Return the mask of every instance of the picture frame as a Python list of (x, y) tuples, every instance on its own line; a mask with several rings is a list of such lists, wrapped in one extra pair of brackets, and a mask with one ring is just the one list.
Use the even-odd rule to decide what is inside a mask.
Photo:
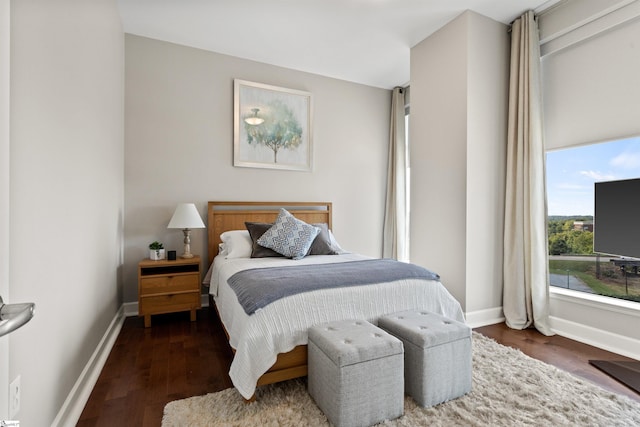
[(313, 154), (312, 135), (312, 94), (309, 92), (242, 80), (234, 78), (234, 166), (241, 167), (275, 169), (301, 171), (311, 171)]

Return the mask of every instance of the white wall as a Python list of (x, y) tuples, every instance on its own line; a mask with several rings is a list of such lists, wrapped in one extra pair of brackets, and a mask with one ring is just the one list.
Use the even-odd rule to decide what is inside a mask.
[[(148, 255), (147, 245), (154, 240), (162, 241), (167, 249), (182, 251), (182, 231), (166, 229), (177, 202), (194, 202), (206, 222), (206, 203), (210, 200), (251, 201), (331, 201), (334, 209), (333, 229), (343, 248), (373, 256), (381, 256), (382, 235), (391, 95), (390, 91), (347, 82), (137, 36), (126, 34), (126, 161), (125, 184), (125, 302), (137, 302), (137, 262)], [(312, 172), (284, 171), (233, 167), (233, 78), (312, 92), (314, 105), (313, 127), (314, 163)], [(192, 252), (206, 256), (206, 230), (193, 230), (192, 235)]]
[[(545, 134), (547, 149), (560, 148), (615, 139), (640, 134), (640, 38), (640, 1), (621, 1), (571, 0), (563, 2), (539, 16), (541, 39), (546, 42), (541, 46), (542, 56), (543, 98), (545, 118)], [(640, 319), (640, 304), (552, 288), (550, 311), (552, 328), (559, 334), (635, 358), (640, 359), (640, 330), (637, 326)]]
[[(10, 115), (9, 102), (10, 82), (9, 78), (10, 62), (10, 0), (0, 0), (0, 294), (6, 302), (10, 302), (9, 289), (9, 177), (10, 163), (9, 159), (10, 135), (9, 131), (10, 125), (9, 119)], [(0, 420), (9, 420), (8, 401), (9, 369), (9, 337), (0, 337)]]
[(411, 113), (409, 134), (411, 167), (411, 196), (410, 241), (411, 262), (427, 267), (439, 273), (444, 284), (464, 308), (465, 302), (466, 242), (467, 89), (467, 15), (461, 15), (432, 35), (411, 49)]
[(465, 12), (437, 32), (414, 47), (411, 52), (411, 110), (410, 133), (412, 177), (411, 242), (412, 262), (431, 268), (440, 274), (445, 285), (460, 302), (467, 313), (493, 309), (499, 311), (502, 298), (502, 233), (504, 209), (504, 173), (506, 134), (509, 40), (506, 26), (473, 12)]
[(123, 133), (124, 39), (115, 0), (78, 1), (74, 0), (19, 0), (11, 2), (11, 124), (10, 159), (10, 292), (12, 301), (36, 302), (36, 314), (31, 322), (10, 335), (9, 368), (10, 380), (21, 374), (21, 410), (17, 417), (24, 426), (50, 426), (120, 306), (123, 225), (124, 151)]
[(510, 39), (505, 25), (480, 15), (471, 14), (469, 19), (468, 78), (467, 164), (467, 186), (466, 227), (467, 231), (466, 312), (477, 312), (502, 306), (504, 203), (506, 164), (506, 143), (507, 133)]

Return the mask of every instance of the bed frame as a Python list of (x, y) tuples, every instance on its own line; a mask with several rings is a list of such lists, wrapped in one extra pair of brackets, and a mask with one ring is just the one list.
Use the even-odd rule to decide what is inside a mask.
[[(208, 206), (208, 268), (218, 252), (218, 247), (221, 242), (219, 235), (226, 231), (246, 229), (244, 222), (274, 222), (281, 208), (285, 208), (296, 217), (308, 223), (327, 223), (329, 228), (332, 229), (332, 204), (328, 202), (219, 202), (209, 201)], [(279, 382), (307, 375), (307, 345), (299, 345), (289, 352), (279, 354), (275, 363), (267, 372), (260, 377), (257, 383), (258, 386)], [(212, 296), (209, 295), (210, 306), (215, 307)], [(254, 400), (255, 396), (248, 400)]]

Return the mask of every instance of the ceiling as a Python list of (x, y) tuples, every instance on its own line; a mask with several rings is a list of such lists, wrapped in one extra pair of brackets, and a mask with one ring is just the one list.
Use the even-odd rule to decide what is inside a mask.
[(387, 89), (409, 83), (409, 70), (410, 48), (426, 38), (464, 11), (470, 10), (507, 24), (528, 9), (542, 10), (559, 0), (258, 0), (118, 0), (118, 5), (125, 32), (279, 66)]

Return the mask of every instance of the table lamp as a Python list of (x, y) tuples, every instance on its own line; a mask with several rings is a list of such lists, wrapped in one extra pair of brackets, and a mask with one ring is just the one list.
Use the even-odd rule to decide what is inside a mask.
[(178, 205), (168, 225), (168, 228), (175, 228), (182, 229), (184, 234), (184, 253), (180, 256), (183, 258), (193, 258), (193, 255), (190, 250), (190, 233), (192, 228), (206, 228), (194, 204), (192, 203), (183, 203)]

